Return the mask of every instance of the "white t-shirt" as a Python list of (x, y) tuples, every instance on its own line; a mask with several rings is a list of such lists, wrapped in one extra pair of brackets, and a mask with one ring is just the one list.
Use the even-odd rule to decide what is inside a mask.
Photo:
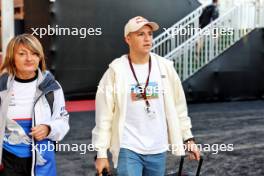
[(9, 105), (8, 112), (7, 114), (8, 118), (16, 120), (22, 120), (29, 119), (33, 118), (31, 116), (34, 100), (35, 95), (36, 91), (36, 86), (37, 80), (35, 80), (28, 82), (20, 82), (15, 80), (13, 86), (12, 94), (11, 99)]
[[(128, 97), (127, 104), (127, 109), (125, 122), (123, 134), (121, 144), (121, 148), (129, 149), (140, 154), (155, 154), (165, 152), (168, 148), (168, 140), (166, 118), (165, 116), (164, 105), (160, 72), (157, 61), (152, 59), (152, 65), (149, 82), (147, 89), (147, 96), (152, 110), (155, 111), (155, 117), (149, 117), (145, 109), (146, 105), (144, 100), (141, 95), (140, 91), (137, 87), (137, 83), (130, 68), (128, 60), (126, 65), (128, 72), (127, 77), (129, 85)], [(148, 63), (144, 64), (133, 64), (134, 70), (140, 84), (144, 89), (146, 82), (149, 68), (149, 64)]]

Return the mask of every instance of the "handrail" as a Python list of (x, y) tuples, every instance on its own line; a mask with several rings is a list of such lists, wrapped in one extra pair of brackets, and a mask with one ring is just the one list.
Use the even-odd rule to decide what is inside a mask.
[(165, 30), (166, 29), (162, 29), (165, 31), (154, 38), (153, 43), (152, 51), (162, 56), (163, 56), (169, 53), (169, 52), (177, 47), (191, 37), (191, 35), (178, 35), (179, 31), (179, 30), (189, 28), (195, 28), (199, 27), (199, 17), (201, 14), (204, 7), (204, 6), (201, 5), (195, 10), (191, 13), (186, 16), (182, 19), (169, 28)]
[[(175, 68), (179, 75), (182, 81), (187, 79), (204, 66), (209, 62), (218, 56), (244, 36), (254, 29), (254, 23), (252, 26), (252, 22), (254, 22), (255, 14), (252, 14), (252, 18), (242, 19), (242, 14), (251, 13), (250, 8), (255, 7), (250, 4), (242, 4), (232, 8), (223, 15), (191, 37), (186, 41), (176, 48), (172, 50), (167, 54), (164, 57), (173, 61)], [(231, 35), (224, 35), (218, 31), (222, 30), (228, 30), (228, 34), (233, 34)], [(207, 35), (203, 35), (207, 31), (211, 32)]]

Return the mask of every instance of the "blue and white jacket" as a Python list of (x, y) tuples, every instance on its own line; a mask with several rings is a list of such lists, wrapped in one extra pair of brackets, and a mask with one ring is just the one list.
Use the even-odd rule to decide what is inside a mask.
[[(5, 136), (6, 130), (5, 132), (6, 126), (11, 125), (15, 129), (13, 134), (9, 131), (10, 135), (17, 135), (16, 138), (21, 140), (11, 141), (20, 144), (22, 141), (24, 145), (25, 144), (32, 145), (32, 168), (31, 175), (34, 176), (47, 176), (45, 175), (56, 176), (56, 167), (54, 150), (49, 150), (41, 151), (40, 146), (44, 149), (46, 144), (47, 149), (51, 143), (52, 145), (54, 141), (58, 141), (62, 140), (69, 130), (69, 115), (65, 108), (65, 103), (63, 91), (61, 87), (58, 82), (54, 79), (53, 75), (49, 71), (42, 72), (38, 69), (37, 87), (36, 91), (35, 100), (32, 112), (32, 127), (40, 124), (44, 124), (49, 125), (51, 130), (48, 136), (44, 140), (40, 141), (35, 141), (33, 138), (29, 139), (25, 139), (25, 135), (23, 130), (20, 125), (13, 120), (7, 119), (8, 106), (10, 101), (11, 95), (12, 86), (14, 82), (14, 76), (9, 74), (5, 73), (0, 76), (0, 165), (2, 162), (2, 157), (3, 143)], [(44, 94), (51, 92), (54, 92), (54, 99), (52, 113), (51, 111), (50, 106)]]

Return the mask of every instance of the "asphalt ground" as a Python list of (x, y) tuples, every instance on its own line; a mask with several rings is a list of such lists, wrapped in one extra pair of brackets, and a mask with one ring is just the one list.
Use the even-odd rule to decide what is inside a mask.
[[(196, 142), (204, 146), (204, 160), (200, 175), (207, 176), (264, 176), (264, 108), (264, 101), (260, 100), (258, 101), (224, 102), (220, 103), (192, 104), (188, 105), (190, 115), (192, 119), (193, 128), (192, 130), (196, 138)], [(84, 150), (85, 145), (91, 144), (91, 131), (95, 125), (94, 118), (95, 113), (93, 112), (76, 112), (70, 113), (70, 122), (71, 130), (65, 138), (60, 144), (67, 144), (71, 145), (73, 151), (60, 151), (56, 153), (57, 165), (57, 170), (58, 176), (94, 176), (95, 174), (93, 159), (95, 152)], [(179, 165), (179, 157), (175, 157), (168, 153), (167, 166), (167, 172), (172, 172), (177, 170)], [(189, 172), (195, 170), (198, 162), (186, 160), (184, 170)], [(230, 150), (233, 149), (232, 151), (220, 151), (220, 144), (222, 144), (222, 149), (226, 150), (223, 146), (231, 145)], [(79, 152), (76, 147), (79, 144)], [(211, 151), (208, 151), (210, 146)]]

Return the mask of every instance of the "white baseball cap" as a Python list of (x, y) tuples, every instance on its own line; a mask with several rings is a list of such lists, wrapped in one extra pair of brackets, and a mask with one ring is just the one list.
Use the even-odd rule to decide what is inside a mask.
[(158, 24), (154, 22), (150, 22), (146, 19), (145, 18), (140, 16), (136, 16), (136, 17), (130, 19), (125, 26), (124, 31), (124, 36), (126, 37), (130, 32), (134, 32), (138, 30), (145, 25), (147, 25), (151, 26), (152, 30), (155, 31), (159, 29), (159, 25)]

